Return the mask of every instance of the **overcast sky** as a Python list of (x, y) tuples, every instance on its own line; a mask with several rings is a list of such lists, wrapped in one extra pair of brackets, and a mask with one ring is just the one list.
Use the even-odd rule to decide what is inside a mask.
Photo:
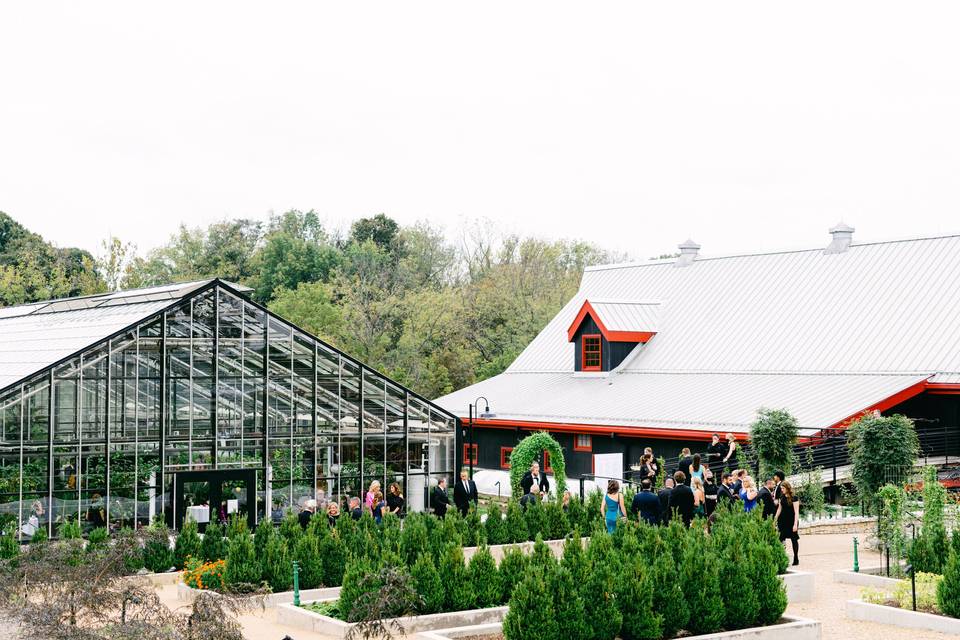
[(227, 217), (261, 217), (291, 208), (315, 209), (334, 225), (382, 211), (405, 224), (425, 218), (453, 232), (464, 220), (483, 217), (508, 230), (550, 237), (577, 237), (643, 258), (669, 251), (690, 235), (710, 254), (826, 245), (826, 229), (842, 218), (865, 240), (960, 232), (960, 2), (803, 2), (536, 3), (520, 2), (263, 3), (5, 2), (0, 7), (0, 208), (56, 243), (93, 249), (111, 233), (146, 249), (163, 242), (181, 221), (196, 226)]

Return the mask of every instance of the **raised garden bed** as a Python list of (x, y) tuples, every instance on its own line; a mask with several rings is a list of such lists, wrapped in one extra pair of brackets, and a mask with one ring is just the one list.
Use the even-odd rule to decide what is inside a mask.
[(870, 603), (859, 600), (847, 600), (846, 605), (846, 616), (851, 619), (873, 622), (907, 628), (929, 630), (943, 633), (960, 635), (960, 618), (953, 618), (941, 615), (915, 611), (892, 606)]
[(899, 581), (898, 578), (887, 577), (884, 575), (884, 568), (879, 567), (861, 569), (858, 573), (851, 570), (837, 570), (833, 571), (833, 581), (835, 582), (860, 586), (881, 588), (884, 589), (894, 589)]
[[(711, 634), (692, 636), (686, 636), (684, 640), (821, 640), (821, 623), (815, 620), (785, 615), (778, 624)], [(501, 623), (495, 624), (484, 624), (420, 632), (414, 637), (418, 640), (448, 640), (466, 638), (473, 640), (503, 640)]]
[(779, 577), (784, 584), (788, 601), (790, 603), (810, 602), (814, 599), (815, 585), (815, 574), (811, 572), (800, 571), (789, 568), (786, 574), (781, 574)]
[[(305, 601), (326, 600), (339, 598), (340, 586), (331, 588), (309, 589), (300, 591), (301, 599)], [(276, 606), (281, 604), (293, 602), (293, 591), (286, 591), (251, 597), (261, 598), (263, 606)], [(177, 586), (177, 599), (186, 603), (192, 603), (201, 591), (180, 582)]]
[[(507, 613), (509, 607), (504, 606), (453, 612), (406, 617), (395, 619), (401, 626), (405, 635), (434, 630), (497, 623), (498, 627)], [(277, 606), (277, 623), (311, 631), (335, 638), (345, 638), (347, 634), (355, 625), (335, 618), (317, 613), (304, 608), (285, 603)], [(335, 602), (335, 599), (320, 599), (319, 602)]]

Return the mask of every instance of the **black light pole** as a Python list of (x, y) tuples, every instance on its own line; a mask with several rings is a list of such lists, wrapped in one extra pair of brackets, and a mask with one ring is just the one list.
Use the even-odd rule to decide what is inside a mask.
[(495, 414), (491, 413), (489, 405), (489, 400), (482, 396), (476, 399), (473, 403), (469, 405), (469, 444), (468, 448), (469, 466), (469, 475), (471, 480), (473, 479), (474, 469), (474, 425), (473, 423), (474, 409), (479, 406), (480, 399), (484, 401), (484, 412), (479, 414), (479, 418), (493, 418)]

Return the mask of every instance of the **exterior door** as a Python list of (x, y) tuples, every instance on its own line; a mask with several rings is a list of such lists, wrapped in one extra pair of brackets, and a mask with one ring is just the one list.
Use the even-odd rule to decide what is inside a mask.
[(225, 522), (235, 514), (246, 518), (248, 526), (251, 530), (255, 527), (257, 506), (256, 499), (256, 470), (205, 470), (176, 472), (173, 476), (172, 499), (171, 511), (174, 515), (173, 524), (175, 529), (180, 530), (189, 510), (191, 518), (197, 521), (201, 532), (205, 530), (208, 523)]

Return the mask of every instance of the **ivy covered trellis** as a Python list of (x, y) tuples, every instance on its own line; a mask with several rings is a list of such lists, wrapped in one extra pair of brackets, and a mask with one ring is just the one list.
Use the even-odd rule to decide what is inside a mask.
[(555, 487), (558, 495), (562, 494), (566, 489), (565, 461), (562, 446), (546, 431), (532, 433), (517, 444), (510, 456), (510, 475), (512, 491), (512, 495), (518, 497), (522, 494), (521, 481), (524, 475), (534, 460), (538, 460), (542, 451), (546, 451), (549, 455), (552, 472), (555, 476)]

